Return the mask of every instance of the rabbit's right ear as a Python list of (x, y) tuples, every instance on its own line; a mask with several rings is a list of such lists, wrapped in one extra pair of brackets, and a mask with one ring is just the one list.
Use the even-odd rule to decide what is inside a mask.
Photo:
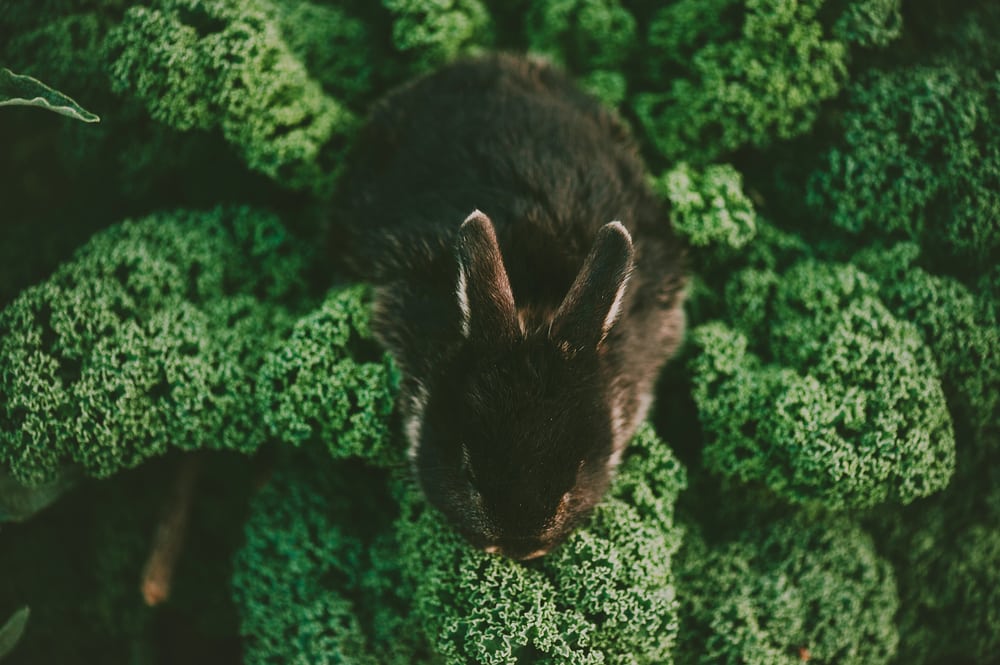
[(619, 319), (624, 295), (633, 266), (634, 253), (630, 234), (622, 224), (616, 221), (604, 225), (598, 232), (591, 250), (568, 293), (553, 317), (549, 332), (550, 339), (566, 349), (596, 348), (601, 345), (611, 329)]
[(456, 293), (461, 313), (461, 329), (464, 337), (488, 342), (514, 340), (519, 334), (519, 325), (512, 291), (491, 219), (476, 209), (461, 225), (457, 245), (459, 272)]

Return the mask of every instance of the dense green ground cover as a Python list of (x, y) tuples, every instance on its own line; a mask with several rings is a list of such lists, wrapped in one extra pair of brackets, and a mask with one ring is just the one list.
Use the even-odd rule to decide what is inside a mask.
[[(1000, 46), (1000, 6), (972, 0), (397, 0), (145, 0), (5, 0), (0, 8), (0, 66), (36, 77), (102, 117), (96, 126), (31, 108), (0, 107), (0, 521), (0, 556), (0, 624), (25, 604), (32, 612), (12, 663), (550, 663), (986, 663), (1000, 650)], [(607, 500), (563, 548), (524, 566), (472, 551), (427, 507), (409, 479), (392, 407), (399, 373), (370, 337), (367, 287), (339, 282), (317, 249), (345, 150), (371, 102), (390, 87), (453, 58), (495, 48), (538, 53), (562, 65), (631, 124), (675, 224), (692, 244), (688, 342), (663, 378), (653, 420), (638, 433)], [(139, 577), (175, 467), (194, 454), (204, 457), (187, 542), (169, 602), (149, 610), (138, 593)], [(28, 519), (34, 507), (70, 485), (71, 493)]]

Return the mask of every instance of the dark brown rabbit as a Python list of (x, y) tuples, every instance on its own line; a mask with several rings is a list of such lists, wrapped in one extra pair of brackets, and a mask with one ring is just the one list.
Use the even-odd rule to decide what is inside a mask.
[(622, 122), (550, 65), (511, 56), (496, 56), (456, 63), (394, 91), (376, 105), (345, 167), (331, 237), (333, 250), (357, 277), (378, 285), (373, 326), (378, 339), (396, 358), (405, 376), (399, 405), (416, 473), (425, 494), (475, 546), (523, 560), (542, 555), (566, 537), (601, 498), (628, 441), (649, 410), (656, 376), (683, 336), (683, 246), (671, 230), (667, 213), (650, 191), (635, 145)]

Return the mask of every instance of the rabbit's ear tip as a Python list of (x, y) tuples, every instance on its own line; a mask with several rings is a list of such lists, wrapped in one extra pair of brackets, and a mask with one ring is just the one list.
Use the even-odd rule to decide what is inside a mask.
[(472, 226), (487, 225), (492, 225), (492, 223), (488, 216), (486, 215), (477, 208), (470, 213), (462, 223), (462, 230)]
[(630, 245), (632, 244), (632, 238), (630, 233), (621, 221), (615, 220), (604, 225), (599, 232), (599, 234), (607, 236), (617, 236)]

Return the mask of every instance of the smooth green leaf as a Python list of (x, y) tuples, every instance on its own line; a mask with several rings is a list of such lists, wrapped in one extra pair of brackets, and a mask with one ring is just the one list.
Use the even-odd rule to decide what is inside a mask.
[(57, 470), (55, 478), (40, 485), (30, 486), (23, 484), (14, 478), (8, 470), (0, 470), (0, 523), (24, 521), (54, 502), (63, 494), (74, 486), (81, 476), (78, 467), (62, 467)]
[(25, 75), (18, 75), (3, 67), (0, 71), (0, 106), (33, 106), (47, 109), (57, 113), (89, 123), (96, 123), (101, 120), (98, 116), (84, 109), (71, 98), (51, 88), (35, 78)]
[(14, 613), (11, 617), (0, 629), (0, 660), (4, 659), (13, 649), (17, 644), (21, 637), (25, 629), (30, 613), (29, 607), (25, 606)]

